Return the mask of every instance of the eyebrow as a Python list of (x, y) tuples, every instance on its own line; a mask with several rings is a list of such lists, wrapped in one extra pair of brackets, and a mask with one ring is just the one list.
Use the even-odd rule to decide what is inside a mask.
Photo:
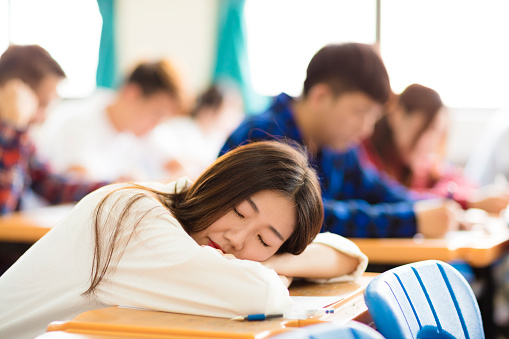
[[(283, 241), (284, 241), (284, 237), (272, 226), (269, 225), (269, 229), (279, 238)], [(251, 198), (248, 197), (247, 200), (248, 202), (256, 213), (259, 213), (259, 210), (255, 203), (253, 202)]]

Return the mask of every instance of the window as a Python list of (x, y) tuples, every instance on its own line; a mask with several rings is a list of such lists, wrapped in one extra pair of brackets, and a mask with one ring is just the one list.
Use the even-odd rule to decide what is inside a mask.
[(300, 95), (308, 63), (317, 50), (328, 43), (353, 41), (372, 44), (376, 38), (376, 2), (372, 0), (353, 1), (346, 0), (247, 0), (245, 7), (245, 15), (249, 57), (253, 87), (260, 95), (276, 95), (283, 91), (294, 96)]
[(411, 83), (418, 83), (432, 88), (439, 92), (446, 105), (451, 107), (495, 108), (507, 105), (509, 94), (509, 21), (506, 16), (509, 11), (509, 2), (505, 0), (472, 1), (456, 0), (425, 0), (419, 1), (397, 0), (381, 1), (381, 53), (389, 73), (394, 91), (398, 93)]
[(96, 0), (69, 1), (65, 0), (18, 0), (14, 1), (0, 0), (0, 54), (8, 47), (9, 42), (15, 44), (38, 44), (47, 50), (59, 63), (67, 74), (67, 78), (58, 89), (60, 95), (65, 98), (83, 97), (92, 93), (96, 86), (95, 76), (97, 67), (102, 21)]
[[(461, 0), (379, 0), (381, 5), (380, 16), (380, 51), (389, 73), (393, 90), (398, 93), (411, 83), (420, 83), (438, 91), (447, 106), (461, 108), (495, 108), (509, 106), (509, 21), (506, 16), (509, 11), (509, 1), (503, 0), (469, 1)], [(305, 76), (305, 70), (310, 59), (319, 48), (328, 43), (352, 41), (371, 44), (376, 42), (376, 1), (318, 0), (247, 0), (245, 8), (248, 48), (253, 86), (256, 91), (264, 95), (274, 95), (284, 91), (292, 95), (299, 95)]]
[(4, 51), (8, 46), (9, 42), (9, 29), (8, 12), (8, 8), (9, 8), (7, 0), (2, 0), (4, 1), (0, 1), (0, 51)]

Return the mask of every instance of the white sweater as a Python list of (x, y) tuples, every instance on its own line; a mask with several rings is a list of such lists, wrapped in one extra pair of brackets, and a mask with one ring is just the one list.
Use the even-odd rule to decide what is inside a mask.
[[(0, 338), (32, 338), (44, 332), (51, 321), (71, 319), (86, 311), (116, 305), (209, 316), (226, 317), (254, 313), (287, 312), (293, 305), (287, 289), (274, 271), (266, 268), (257, 262), (235, 259), (226, 259), (213, 248), (200, 246), (187, 234), (174, 217), (154, 199), (140, 199), (133, 208), (143, 211), (156, 207), (154, 211), (143, 218), (127, 246), (120, 245), (114, 253), (112, 264), (118, 263), (116, 270), (109, 272), (98, 286), (95, 295), (86, 297), (81, 294), (89, 287), (95, 245), (92, 227), (92, 217), (95, 207), (106, 194), (123, 186), (119, 184), (104, 187), (90, 194), (79, 202), (73, 210), (33, 246), (6, 272), (0, 278)], [(320, 236), (321, 242), (334, 247), (346, 245), (346, 252), (359, 258), (361, 262), (356, 272), (347, 278), (353, 279), (364, 272), (367, 262), (364, 255), (349, 241), (339, 236), (326, 234)], [(115, 220), (123, 205), (131, 196), (144, 191), (134, 189), (115, 192), (108, 200), (105, 209)], [(189, 183), (185, 178), (169, 184), (153, 183), (142, 185), (166, 192), (176, 192)], [(132, 232), (132, 223), (126, 221), (121, 229), (119, 240), (124, 245)], [(112, 208), (117, 199), (121, 208)], [(125, 246), (125, 253), (120, 251)]]
[(85, 178), (94, 181), (105, 181), (112, 182), (122, 177), (135, 178), (131, 180), (163, 180), (171, 175), (164, 167), (172, 158), (168, 145), (163, 144), (158, 136), (172, 131), (164, 124), (158, 127), (159, 131), (157, 135), (152, 131), (142, 136), (137, 136), (129, 131), (118, 131), (113, 125), (106, 111), (107, 106), (115, 101), (115, 92), (100, 90), (89, 98), (66, 103), (62, 102), (43, 124), (35, 136), (38, 155), (50, 164), (53, 171), (64, 175), (73, 167), (83, 167), (86, 171)]

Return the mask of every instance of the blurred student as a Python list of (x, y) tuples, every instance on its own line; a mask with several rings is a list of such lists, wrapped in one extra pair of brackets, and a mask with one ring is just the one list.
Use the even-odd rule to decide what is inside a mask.
[(42, 156), (50, 162), (58, 172), (96, 180), (116, 181), (125, 179), (142, 180), (170, 180), (170, 175), (165, 168), (167, 162), (171, 161), (164, 152), (164, 146), (155, 141), (152, 133), (154, 128), (168, 119), (184, 113), (187, 105), (182, 82), (173, 65), (167, 59), (154, 62), (143, 62), (137, 65), (127, 77), (123, 85), (116, 93), (98, 92), (93, 98), (78, 101), (52, 114), (40, 131), (39, 140)]
[(243, 118), (243, 106), (242, 97), (234, 88), (223, 85), (215, 84), (206, 89), (196, 100), (195, 104), (188, 116), (178, 117), (170, 120), (154, 130), (158, 143), (166, 145), (170, 156), (174, 158), (180, 168), (180, 172), (192, 178), (196, 177), (217, 158), (217, 155), (230, 133), (239, 125)]
[(0, 337), (5, 338), (31, 338), (43, 332), (50, 321), (70, 319), (83, 312), (115, 305), (208, 316), (227, 317), (256, 313), (281, 313), (290, 311), (293, 304), (287, 288), (291, 277), (351, 281), (363, 274), (368, 260), (351, 241), (330, 233), (317, 235), (322, 224), (323, 214), (319, 183), (304, 154), (287, 145), (277, 142), (261, 142), (241, 147), (219, 158), (193, 184), (185, 178), (170, 183), (122, 184), (109, 185), (88, 195), (59, 223), (33, 246), (0, 279)]
[(372, 135), (363, 142), (365, 159), (379, 170), (387, 174), (393, 179), (411, 189), (423, 193), (429, 193), (446, 198), (455, 199), (464, 209), (473, 208), (479, 208), (491, 213), (498, 213), (507, 206), (509, 199), (508, 193), (494, 192), (488, 189), (479, 189), (478, 185), (467, 178), (463, 173), (463, 169), (446, 162), (445, 157), (445, 149), (449, 122), (448, 113), (438, 93), (432, 89), (418, 84), (411, 84), (397, 98), (394, 107), (389, 109), (387, 113), (377, 121)]
[(11, 45), (0, 57), (0, 214), (5, 214), (20, 208), (24, 194), (31, 190), (51, 203), (73, 202), (80, 199), (93, 190), (103, 185), (102, 183), (91, 184), (70, 180), (60, 176), (53, 175), (48, 166), (37, 158), (34, 144), (29, 135), (30, 127), (35, 123), (41, 122), (45, 119), (48, 107), (57, 97), (57, 85), (66, 75), (60, 66), (45, 49), (36, 45)]
[(284, 93), (275, 98), (273, 105), (265, 113), (247, 118), (230, 136), (223, 148), (223, 153), (249, 141), (264, 139), (291, 139), (306, 147), (311, 155), (310, 161), (317, 169), (321, 181), (325, 212), (325, 222), (323, 231), (329, 231), (348, 237), (411, 237), (417, 233), (432, 237), (438, 237), (460, 226), (453, 216), (455, 211), (461, 208), (455, 202), (423, 201), (414, 201), (409, 191), (404, 187), (381, 176), (373, 169), (363, 167), (360, 162), (358, 145), (364, 137), (371, 134), (374, 123), (379, 118), (391, 92), (387, 71), (380, 57), (370, 46), (356, 43), (327, 45), (317, 52), (309, 63), (301, 97), (293, 98)]

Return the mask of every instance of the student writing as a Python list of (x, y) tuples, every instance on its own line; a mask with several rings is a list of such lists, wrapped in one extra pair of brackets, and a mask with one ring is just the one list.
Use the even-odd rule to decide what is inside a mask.
[(58, 203), (76, 201), (104, 184), (79, 181), (55, 175), (47, 163), (40, 160), (37, 155), (35, 146), (29, 134), (30, 127), (35, 123), (43, 121), (46, 117), (48, 107), (57, 97), (57, 86), (65, 76), (64, 71), (48, 52), (38, 45), (12, 45), (0, 56), (0, 214), (6, 214), (22, 207), (23, 197), (31, 190), (51, 203)]
[(165, 144), (157, 140), (154, 129), (158, 127), (163, 129), (160, 133), (171, 133), (162, 123), (187, 112), (187, 96), (178, 71), (169, 60), (161, 59), (153, 62), (146, 61), (138, 63), (126, 77), (120, 88), (116, 91), (99, 90), (91, 97), (62, 105), (52, 113), (42, 126), (37, 139), (38, 150), (42, 157), (47, 160), (58, 173), (94, 180), (110, 181), (108, 182), (131, 180), (139, 181), (162, 180), (179, 177), (166, 167), (171, 162), (178, 168), (167, 149), (177, 147), (181, 140), (171, 140), (178, 145)]
[(375, 122), (379, 118), (391, 92), (388, 75), (382, 60), (370, 46), (356, 43), (328, 45), (319, 50), (309, 62), (301, 98), (293, 98), (284, 93), (276, 97), (271, 107), (261, 114), (249, 117), (232, 133), (222, 149), (223, 153), (247, 142), (268, 139), (289, 139), (307, 147), (311, 153), (310, 161), (316, 168), (321, 181), (325, 210), (325, 230), (349, 237), (410, 237), (419, 232), (427, 236), (441, 236), (450, 230), (457, 229), (460, 224), (451, 216), (461, 207), (457, 204), (430, 204), (424, 201), (416, 201), (403, 186), (387, 180), (371, 168), (363, 167), (360, 162), (358, 145), (363, 138), (371, 134)]
[(491, 213), (498, 213), (507, 206), (509, 199), (509, 194), (501, 189), (497, 190), (487, 186), (482, 188), (463, 174), (462, 168), (447, 163), (445, 159), (445, 146), (447, 139), (448, 119), (448, 113), (438, 93), (432, 89), (418, 84), (411, 84), (397, 97), (396, 103), (376, 124), (372, 136), (364, 141), (362, 145), (365, 152), (363, 158), (378, 169), (400, 183), (413, 190), (423, 193), (429, 193), (446, 198), (450, 198), (460, 203), (463, 208), (479, 208)]

